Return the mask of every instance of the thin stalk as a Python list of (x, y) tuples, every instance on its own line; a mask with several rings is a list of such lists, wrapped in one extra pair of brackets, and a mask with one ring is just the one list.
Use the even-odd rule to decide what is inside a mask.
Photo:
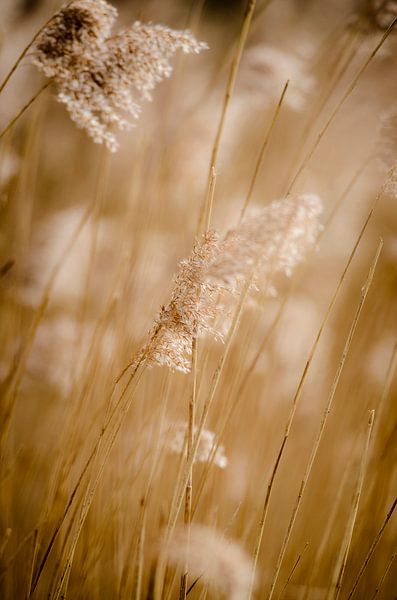
[(253, 556), (253, 568), (251, 582), (250, 597), (252, 596), (253, 586), (257, 564), (262, 543), (265, 524), (274, 483), (279, 467), (290, 433), (296, 412), (309, 371), (313, 359), (316, 352), (324, 330), (331, 314), (342, 286), (360, 243), (373, 214), (375, 204), (370, 211), (362, 227), (342, 273), (318, 331), (311, 348), (293, 399), (292, 405), (285, 429), (285, 432), (276, 459), (273, 466), (266, 493), (259, 525), (259, 529)]
[(282, 600), (281, 599), (285, 591), (295, 572), (302, 558), (308, 547), (309, 543), (307, 541), (303, 550), (298, 556), (289, 575), (285, 584), (278, 597), (278, 600)]
[(0, 133), (0, 139), (2, 139), (7, 133), (15, 124), (19, 119), (30, 107), (34, 102), (41, 94), (44, 90), (48, 88), (52, 81), (47, 81), (34, 95), (20, 110), (11, 120), (8, 124)]
[(145, 509), (142, 518), (142, 523), (138, 539), (138, 546), (137, 551), (138, 555), (137, 574), (136, 581), (135, 600), (141, 600), (142, 592), (143, 566), (144, 568), (144, 548), (146, 532), (146, 522), (147, 514)]
[[(214, 442), (209, 458), (204, 467), (198, 488), (195, 504), (193, 508), (193, 514), (196, 512), (198, 503), (204, 486), (206, 477), (213, 463), (217, 449), (222, 441), (227, 425), (243, 397), (243, 393), (249, 381), (250, 377), (255, 370), (256, 366), (277, 326), (283, 314), (284, 309), (292, 295), (293, 291), (299, 283), (300, 279), (289, 287), (279, 306), (276, 314), (259, 347), (254, 357), (245, 372), (242, 380), (238, 387), (235, 400), (228, 409), (223, 421), (219, 434)], [(361, 165), (339, 197), (333, 208), (325, 221), (323, 230), (319, 233), (318, 242), (320, 242), (335, 216), (343, 201), (347, 196), (373, 157), (371, 156)]]
[[(143, 358), (138, 364), (130, 376), (123, 390), (117, 403), (108, 420), (106, 430), (111, 426), (112, 417), (118, 417), (113, 432), (110, 432), (110, 437), (107, 448), (106, 447), (101, 457), (100, 451), (104, 437), (105, 426), (102, 430), (101, 434), (95, 446), (96, 448), (95, 457), (98, 456), (99, 464), (93, 482), (89, 481), (87, 485), (87, 489), (73, 537), (64, 568), (57, 586), (54, 598), (58, 599), (68, 579), (79, 537), (99, 484), (101, 480), (108, 458), (116, 440), (118, 433), (131, 406), (135, 391), (139, 382), (143, 369), (138, 370), (143, 360)], [(122, 401), (136, 375), (135, 385), (129, 397), (123, 406)]]
[(288, 79), (285, 84), (275, 110), (269, 126), (267, 129), (263, 142), (258, 155), (249, 187), (243, 206), (241, 210), (239, 222), (241, 222), (244, 217), (252, 196), (260, 169), (262, 165), (266, 150), (269, 144), (271, 136), (277, 121), (289, 83)]
[(34, 531), (33, 535), (31, 551), (30, 567), (28, 572), (28, 576), (27, 591), (26, 598), (30, 599), (31, 595), (31, 590), (33, 578), (34, 568), (38, 550), (38, 531), (37, 527)]
[(212, 167), (210, 180), (207, 197), (205, 211), (205, 226), (204, 231), (208, 231), (210, 227), (211, 219), (212, 215), (212, 211), (216, 181), (216, 172), (215, 167)]
[(304, 157), (289, 186), (287, 194), (290, 194), (292, 189), (320, 144), (323, 137), (329, 128), (333, 120), (346, 101), (354, 90), (358, 82), (388, 37), (397, 21), (397, 17), (395, 17), (390, 25), (383, 35), (381, 39), (372, 51), (364, 63), (360, 68), (340, 100), (339, 101), (324, 125), (321, 129), (313, 145)]
[(324, 532), (314, 558), (313, 565), (303, 600), (311, 596), (310, 593), (312, 586), (318, 574), (321, 563), (329, 543), (332, 532), (335, 530), (338, 513), (341, 503), (351, 471), (354, 455), (353, 449), (354, 451), (355, 444), (353, 444), (350, 451), (348, 461), (343, 471), (332, 508), (326, 524)]
[(360, 467), (359, 479), (358, 479), (356, 492), (354, 497), (353, 504), (346, 533), (339, 556), (341, 560), (338, 563), (335, 571), (336, 581), (332, 583), (328, 598), (338, 599), (340, 594), (347, 562), (355, 525), (366, 472), (368, 463), (369, 451), (375, 411), (371, 410), (368, 422), (367, 433), (365, 444)]
[[(208, 396), (204, 404), (197, 431), (190, 459), (188, 465), (188, 469), (192, 465), (196, 456), (202, 432), (204, 427), (218, 387), (224, 366), (228, 357), (235, 334), (237, 330), (240, 318), (244, 304), (247, 298), (252, 281), (252, 276), (248, 278), (240, 295), (239, 302), (234, 313), (233, 318), (225, 343), (224, 351), (211, 380), (210, 389)], [(186, 485), (186, 477), (182, 487), (182, 492), (178, 493), (175, 504), (172, 508), (168, 526), (169, 534), (173, 531), (182, 504), (184, 492)]]
[(4, 393), (4, 412), (2, 416), (2, 420), (0, 444), (0, 456), (4, 455), (8, 432), (14, 405), (17, 397), (23, 373), (39, 326), (50, 301), (50, 295), (57, 277), (66, 259), (76, 242), (82, 230), (89, 218), (92, 210), (92, 204), (86, 208), (86, 209), (74, 232), (60, 258), (53, 267), (43, 293), (41, 301), (36, 311), (31, 327), (24, 344), (20, 351), (18, 359), (13, 366), (5, 381), (3, 393)]
[(360, 299), (344, 346), (331, 388), (326, 407), (311, 453), (300, 487), (297, 499), (294, 506), (287, 530), (277, 562), (275, 573), (271, 586), (268, 598), (270, 600), (273, 596), (283, 560), (292, 532), (301, 503), (304, 492), (312, 470), (327, 422), (328, 418), (344, 367), (364, 304), (371, 286), (378, 261), (383, 245), (383, 240), (380, 240), (365, 283), (363, 287)]
[(395, 498), (383, 522), (381, 527), (372, 543), (370, 548), (366, 556), (351, 590), (347, 599), (348, 600), (352, 598), (359, 583), (376, 548), (381, 538), (386, 527), (392, 516), (397, 504), (397, 498)]
[[(185, 499), (184, 522), (187, 529), (188, 540), (189, 539), (192, 514), (192, 498), (193, 476), (193, 463), (190, 464), (190, 461), (194, 443), (194, 436), (197, 393), (197, 341), (195, 338), (192, 343), (192, 389), (189, 401), (188, 420), (187, 445), (187, 481), (185, 491)], [(185, 568), (181, 577), (180, 592), (179, 596), (180, 600), (186, 600), (188, 581), (188, 565), (186, 560)]]
[(391, 557), (381, 578), (379, 582), (371, 599), (372, 600), (374, 600), (378, 594), (388, 574), (397, 555), (397, 552), (394, 552)]
[[(0, 94), (4, 89), (10, 79), (29, 50), (43, 30), (44, 30), (54, 17), (53, 14), (43, 25), (36, 33), (29, 43), (23, 50), (10, 70), (3, 81), (0, 86)], [(74, 0), (69, 1), (62, 9), (66, 9)]]
[[(126, 411), (121, 405), (123, 399), (134, 379), (137, 375), (137, 384), (143, 371), (143, 368), (138, 374), (138, 370), (144, 360), (142, 359), (137, 365), (128, 380), (117, 402), (102, 428), (99, 436), (80, 474), (63, 512), (55, 528), (39, 566), (37, 572), (32, 588), (32, 593), (36, 588), (39, 580), (50, 553), (61, 528), (80, 489), (85, 476), (89, 470), (100, 450), (105, 435), (109, 429), (115, 416), (120, 412), (123, 417)], [(116, 435), (121, 425), (121, 423), (116, 430)], [(132, 402), (133, 394), (130, 399)], [(100, 475), (103, 473), (100, 469)], [(108, 458), (106, 454), (105, 459)]]
[[(256, 0), (248, 0), (236, 49), (232, 62), (226, 86), (226, 90), (225, 94), (220, 118), (213, 145), (211, 156), (206, 188), (207, 191), (210, 186), (211, 178), (213, 169), (216, 168), (220, 144), (228, 108), (233, 94), (238, 70), (241, 58), (247, 38), (256, 4)], [(202, 206), (200, 213), (198, 230), (201, 230), (204, 217), (204, 206)]]

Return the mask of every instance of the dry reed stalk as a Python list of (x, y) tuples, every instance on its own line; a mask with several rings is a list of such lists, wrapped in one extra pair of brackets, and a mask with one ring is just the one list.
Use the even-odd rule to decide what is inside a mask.
[[(203, 430), (222, 375), (222, 371), (224, 367), (230, 351), (232, 343), (236, 334), (243, 307), (248, 295), (252, 282), (252, 277), (246, 281), (246, 282), (241, 292), (238, 304), (234, 312), (233, 319), (225, 341), (223, 354), (216, 368), (210, 383), (210, 390), (202, 408), (202, 413), (200, 417), (198, 428), (190, 460), (188, 464), (188, 469), (192, 465), (198, 449), (201, 434)], [(182, 487), (177, 496), (175, 504), (171, 508), (168, 529), (171, 534), (174, 529), (182, 503), (186, 481), (184, 481)]]
[[(348, 600), (352, 598), (363, 575), (374, 552), (379, 542), (386, 527), (392, 516), (397, 505), (397, 498), (395, 498), (382, 524), (369, 549), (351, 590), (347, 599)], [(338, 579), (339, 583), (339, 589), (340, 587), (340, 582)]]
[[(161, 433), (165, 424), (165, 417), (168, 405), (169, 396), (171, 385), (171, 379), (169, 371), (167, 371), (164, 383), (164, 388), (159, 396), (162, 398), (160, 413), (158, 420), (157, 434), (155, 440), (155, 446), (153, 454), (153, 458), (146, 486), (146, 490), (141, 501), (141, 509), (138, 522), (140, 532), (144, 526), (144, 522), (147, 522), (148, 508), (149, 502), (152, 495), (153, 482), (161, 469), (163, 461), (161, 455), (162, 449), (162, 438)], [(140, 565), (135, 565), (136, 561), (136, 557), (140, 557), (137, 546), (134, 559), (130, 561), (129, 557), (134, 544), (134, 536), (131, 536), (130, 548), (125, 559), (125, 564), (122, 572), (119, 590), (119, 597), (129, 597), (134, 592), (127, 587), (129, 575), (130, 571), (140, 573)]]
[(204, 220), (204, 232), (209, 231), (211, 222), (213, 202), (214, 202), (214, 197), (216, 182), (216, 176), (217, 176), (216, 172), (215, 167), (212, 167), (211, 174), (205, 206), (204, 215), (205, 215)]
[(291, 580), (299, 564), (309, 545), (309, 542), (306, 542), (305, 546), (302, 552), (300, 553), (295, 561), (288, 577), (285, 584), (280, 593), (277, 600), (281, 600), (287, 587)]
[(37, 309), (30, 329), (19, 353), (18, 359), (13, 365), (3, 384), (4, 401), (5, 405), (2, 420), (0, 444), (0, 456), (4, 456), (6, 442), (14, 405), (18, 394), (21, 381), (32, 346), (39, 326), (47, 309), (51, 297), (51, 293), (57, 277), (65, 261), (76, 242), (82, 230), (90, 217), (93, 205), (89, 205), (86, 209), (74, 232), (60, 258), (55, 264), (51, 272), (43, 293), (41, 301)]
[[(80, 515), (72, 545), (72, 550), (69, 555), (67, 561), (67, 567), (64, 571), (61, 578), (63, 584), (77, 544), (78, 538), (102, 475), (106, 462), (124, 418), (131, 404), (144, 367), (141, 360), (130, 375), (115, 405), (106, 420), (86, 462), (80, 474), (63, 512), (56, 526), (39, 565), (33, 585), (33, 592), (37, 585), (59, 532), (79, 492), (85, 477), (95, 463), (97, 458), (100, 463), (96, 472), (87, 483), (86, 496), (80, 511)], [(123, 401), (133, 381), (135, 385), (130, 394), (130, 398), (123, 404)], [(102, 448), (106, 443), (106, 439), (105, 434), (109, 434), (108, 447)], [(114, 430), (110, 431), (113, 424)], [(58, 588), (59, 593), (62, 588)], [(103, 449), (102, 456), (100, 451)], [(112, 422), (116, 419), (116, 423)], [(95, 477), (91, 483), (93, 476)]]
[(140, 530), (137, 543), (137, 555), (138, 555), (136, 579), (135, 592), (134, 598), (137, 600), (141, 600), (142, 593), (144, 560), (144, 549), (146, 530), (146, 523), (147, 515), (146, 511), (144, 511), (142, 519), (141, 529)]
[(384, 582), (387, 577), (388, 574), (397, 555), (397, 552), (394, 552), (391, 557), (381, 578), (378, 584), (372, 597), (371, 596), (371, 600), (373, 600), (377, 597)]
[[(111, 426), (111, 419), (103, 428), (101, 434), (95, 446), (95, 453), (90, 456), (83, 470), (85, 472), (93, 461), (92, 470), (82, 502), (79, 508), (74, 530), (71, 528), (71, 543), (66, 555), (65, 564), (56, 584), (54, 599), (58, 600), (61, 594), (66, 592), (68, 582), (76, 548), (80, 535), (82, 529), (104, 471), (107, 461), (125, 417), (131, 405), (142, 371), (138, 374), (138, 367), (133, 372), (128, 381), (112, 414), (117, 420), (114, 426), (114, 430), (109, 432), (109, 438), (107, 447), (103, 448), (106, 443), (104, 435)], [(136, 374), (135, 387), (132, 391), (129, 398), (122, 406), (122, 401)], [(99, 465), (94, 464), (96, 458)], [(90, 460), (92, 455), (93, 460)]]
[(4, 128), (0, 133), (0, 139), (2, 139), (12, 128), (16, 123), (23, 115), (32, 105), (36, 100), (49, 86), (51, 82), (46, 82), (33, 96), (20, 110), (11, 120)]
[(325, 556), (330, 540), (332, 533), (336, 527), (336, 521), (342, 500), (344, 496), (349, 477), (353, 463), (355, 442), (351, 448), (349, 455), (348, 461), (344, 469), (330, 513), (319, 545), (313, 560), (313, 564), (303, 600), (311, 597), (310, 593), (313, 585), (319, 572), (322, 560)]
[(341, 356), (331, 388), (326, 407), (311, 453), (292, 513), (282, 545), (277, 562), (274, 576), (269, 593), (268, 600), (270, 600), (273, 596), (283, 560), (292, 532), (301, 503), (302, 498), (314, 464), (321, 441), (339, 382), (351, 345), (364, 304), (373, 280), (374, 275), (383, 244), (383, 240), (381, 240), (378, 246), (365, 283), (362, 289), (360, 300), (355, 313), (353, 319)]
[[(16, 61), (0, 85), (0, 95), (6, 86), (9, 80), (12, 76), (34, 43), (38, 37), (47, 26), (51, 22), (55, 15), (52, 15), (43, 25), (36, 33), (34, 36), (18, 57)], [(63, 8), (67, 8), (74, 0), (69, 1)]]
[(367, 429), (367, 433), (360, 466), (359, 476), (347, 527), (343, 541), (339, 550), (337, 563), (336, 563), (330, 588), (328, 594), (328, 600), (334, 599), (337, 600), (340, 594), (343, 578), (345, 572), (347, 561), (352, 539), (360, 501), (368, 463), (371, 437), (373, 426), (375, 411), (371, 409)]
[[(184, 522), (187, 529), (187, 533), (188, 539), (190, 534), (190, 527), (192, 516), (192, 501), (193, 479), (193, 462), (190, 464), (194, 443), (195, 422), (196, 416), (197, 388), (197, 341), (195, 338), (192, 343), (192, 388), (189, 400), (188, 415), (187, 448), (186, 459), (187, 457), (187, 481), (185, 491), (185, 499)], [(188, 575), (188, 561), (186, 560), (184, 571), (181, 577), (179, 600), (185, 600), (187, 595)]]
[(392, 31), (394, 26), (397, 21), (397, 17), (396, 17), (382, 36), (381, 40), (377, 44), (351, 81), (351, 82), (339, 101), (337, 103), (331, 114), (321, 129), (309, 151), (306, 154), (291, 181), (288, 188), (287, 194), (290, 194), (296, 183), (320, 144), (326, 132), (327, 132), (335, 117), (350, 96), (362, 76)]
[(208, 191), (210, 187), (213, 170), (214, 168), (216, 172), (218, 154), (227, 112), (234, 90), (238, 70), (241, 58), (247, 38), (256, 4), (256, 0), (248, 0), (244, 15), (241, 29), (237, 44), (235, 53), (233, 57), (228, 77), (224, 99), (220, 117), (212, 149), (206, 187), (206, 195), (202, 206), (200, 210), (198, 222), (198, 231), (201, 231), (204, 220), (206, 199), (208, 195)]
[(296, 412), (310, 367), (316, 352), (324, 330), (335, 304), (341, 288), (344, 282), (354, 257), (373, 214), (374, 209), (379, 197), (378, 196), (363, 225), (348, 259), (344, 269), (338, 281), (336, 288), (328, 306), (315, 338), (311, 348), (295, 393), (286, 426), (284, 435), (275, 461), (271, 472), (261, 515), (258, 534), (255, 545), (253, 557), (254, 571), (252, 575), (254, 579), (257, 564), (262, 543), (265, 524), (274, 483), (279, 467), (290, 433)]
[(245, 200), (240, 213), (239, 224), (243, 219), (250, 203), (257, 179), (260, 170), (265, 156), (265, 153), (270, 141), (272, 133), (277, 122), (288, 87), (290, 81), (286, 81), (278, 101), (269, 126), (267, 127), (263, 142), (259, 151), (254, 168)]
[[(197, 496), (195, 505), (193, 509), (193, 513), (195, 512), (205, 483), (205, 479), (212, 465), (217, 449), (223, 438), (227, 425), (236, 409), (239, 404), (249, 380), (266, 348), (283, 314), (284, 310), (294, 291), (302, 278), (304, 270), (302, 270), (296, 281), (294, 280), (290, 285), (279, 306), (275, 316), (264, 336), (260, 345), (251, 362), (246, 370), (235, 395), (235, 400), (228, 408), (223, 418), (219, 433), (216, 442), (213, 447), (210, 458), (205, 467), (199, 483)], [(324, 223), (323, 229), (319, 232), (318, 239), (318, 245), (329, 227), (341, 205), (352, 189), (370, 162), (369, 158), (357, 171), (339, 197)]]
[(37, 555), (38, 549), (38, 529), (35, 529), (33, 535), (32, 540), (32, 544), (30, 561), (30, 567), (28, 571), (28, 576), (26, 596), (29, 599), (31, 595), (31, 590), (33, 578), (34, 571), (34, 567)]
[[(178, 477), (175, 487), (175, 492), (172, 500), (167, 528), (167, 537), (164, 546), (167, 547), (175, 528), (180, 510), (181, 510), (184, 495), (189, 476), (189, 471), (192, 467), (198, 450), (201, 435), (203, 430), (219, 383), (223, 368), (226, 362), (235, 335), (237, 330), (244, 303), (247, 299), (248, 293), (252, 283), (252, 277), (246, 281), (246, 282), (241, 292), (238, 304), (234, 312), (232, 323), (229, 329), (225, 342), (223, 354), (213, 375), (210, 385), (210, 391), (204, 403), (197, 430), (190, 458), (187, 465), (187, 474), (182, 480)], [(155, 593), (155, 600), (160, 600), (165, 566), (165, 556), (163, 552), (162, 560), (159, 561), (159, 565), (156, 572)]]
[(319, 98), (317, 104), (315, 104), (314, 109), (309, 121), (305, 127), (302, 136), (303, 139), (308, 139), (324, 109), (332, 95), (335, 91), (355, 59), (360, 46), (359, 45), (360, 39), (358, 33), (353, 31), (347, 39), (346, 46), (342, 46), (340, 53), (335, 58), (333, 67), (328, 74), (328, 78), (329, 84), (323, 96)]

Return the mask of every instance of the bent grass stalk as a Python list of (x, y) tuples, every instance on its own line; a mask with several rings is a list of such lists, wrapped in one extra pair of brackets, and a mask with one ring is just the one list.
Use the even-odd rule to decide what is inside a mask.
[[(32, 588), (32, 592), (36, 588), (50, 553), (61, 528), (64, 523), (67, 516), (82, 485), (83, 480), (94, 462), (95, 458), (100, 455), (100, 451), (105, 441), (105, 435), (110, 428), (114, 419), (120, 417), (116, 423), (114, 432), (110, 434), (109, 448), (104, 450), (104, 456), (93, 484), (92, 483), (91, 490), (87, 490), (86, 499), (81, 512), (79, 526), (77, 527), (78, 533), (74, 539), (74, 547), (76, 546), (79, 534), (84, 523), (85, 518), (100, 480), (106, 461), (122, 423), (122, 419), (128, 411), (133, 398), (134, 393), (144, 369), (143, 356), (141, 360), (135, 367), (123, 389), (118, 400), (103, 426), (100, 434), (84, 466), (80, 472), (78, 479), (52, 535), (39, 566), (37, 572)], [(122, 402), (127, 392), (136, 376), (135, 386), (126, 405), (122, 407)], [(89, 487), (90, 482), (86, 485)]]
[(376, 548), (390, 519), (391, 519), (397, 504), (397, 498), (395, 498), (384, 520), (380, 529), (374, 539), (361, 567), (359, 572), (347, 599), (350, 600), (353, 596), (361, 579)]
[(269, 126), (267, 129), (264, 139), (258, 154), (245, 201), (240, 213), (239, 224), (243, 219), (250, 203), (257, 179), (260, 170), (265, 156), (265, 153), (270, 141), (272, 133), (277, 122), (281, 109), (289, 84), (289, 80), (287, 80), (284, 86), (277, 104)]
[(268, 600), (270, 600), (273, 596), (283, 560), (287, 548), (306, 487), (308, 481), (317, 455), (328, 418), (339, 383), (351, 345), (364, 304), (371, 286), (378, 261), (383, 245), (383, 240), (381, 240), (378, 246), (365, 283), (361, 295), (360, 300), (353, 319), (341, 356), (331, 388), (326, 407), (311, 453), (292, 513), (278, 558), (274, 576), (270, 589)]
[[(237, 42), (237, 46), (232, 61), (226, 86), (226, 90), (220, 117), (215, 137), (211, 154), (210, 163), (206, 186), (206, 198), (210, 187), (213, 169), (216, 170), (218, 154), (228, 108), (233, 94), (238, 70), (250, 27), (257, 0), (248, 0), (239, 37)], [(202, 225), (204, 218), (206, 199), (205, 199), (200, 211), (198, 223), (198, 230), (202, 230)]]
[(384, 582), (387, 577), (388, 574), (397, 555), (397, 552), (394, 552), (391, 557), (381, 578), (378, 584), (372, 597), (371, 596), (371, 600), (375, 599), (379, 593)]
[(9, 132), (16, 123), (23, 115), (32, 105), (39, 96), (48, 88), (52, 81), (49, 81), (44, 84), (33, 96), (20, 110), (11, 120), (8, 124), (0, 133), (0, 140)]
[(321, 563), (326, 553), (331, 536), (336, 527), (338, 512), (344, 495), (351, 471), (355, 454), (354, 451), (358, 437), (357, 436), (355, 441), (352, 445), (349, 455), (348, 461), (343, 471), (334, 501), (333, 501), (331, 510), (319, 545), (313, 560), (313, 564), (303, 600), (311, 597), (310, 593), (320, 569)]
[(367, 217), (358, 236), (354, 246), (349, 256), (345, 267), (340, 277), (334, 293), (329, 304), (310, 351), (299, 382), (292, 402), (292, 406), (290, 412), (285, 429), (285, 432), (276, 459), (274, 463), (269, 481), (259, 524), (259, 530), (253, 555), (253, 569), (250, 594), (252, 595), (254, 578), (263, 538), (264, 528), (267, 516), (270, 499), (272, 492), (274, 483), (278, 470), (291, 429), (307, 376), (313, 359), (316, 352), (324, 330), (332, 311), (351, 264), (368, 225), (372, 217), (374, 209), (374, 205)]
[(345, 571), (352, 539), (356, 520), (365, 477), (368, 463), (370, 444), (373, 426), (375, 411), (371, 410), (368, 422), (367, 433), (360, 467), (360, 471), (355, 494), (347, 528), (345, 535), (339, 554), (339, 559), (335, 567), (334, 576), (328, 596), (329, 600), (339, 597), (341, 590), (343, 578)]
[[(83, 526), (97, 489), (102, 477), (107, 461), (125, 417), (131, 405), (134, 398), (134, 393), (137, 387), (144, 368), (141, 360), (136, 367), (130, 376), (124, 388), (114, 409), (102, 431), (92, 454), (86, 464), (85, 469), (86, 472), (95, 458), (98, 458), (99, 465), (97, 469), (93, 468), (94, 473), (91, 476), (87, 484), (87, 488), (75, 529), (62, 573), (58, 581), (54, 598), (57, 600), (67, 584), (78, 540)], [(104, 435), (111, 426), (113, 417), (118, 418), (114, 426), (114, 432), (110, 431), (108, 445), (103, 451), (101, 456), (102, 448), (106, 442)], [(121, 404), (127, 392), (136, 376), (135, 385), (124, 405)]]
[[(191, 455), (193, 450), (196, 407), (197, 391), (197, 341), (195, 338), (192, 343), (192, 388), (189, 400), (188, 415), (187, 448), (186, 454), (187, 462), (187, 481), (185, 491), (185, 499), (184, 522), (187, 529), (188, 540), (190, 533), (190, 527), (192, 516), (192, 500), (193, 478), (193, 463), (190, 464)], [(185, 569), (181, 577), (180, 592), (179, 596), (180, 600), (185, 600), (187, 595), (188, 573), (188, 562), (186, 559)]]
[(372, 51), (369, 56), (360, 68), (357, 73), (353, 78), (347, 89), (340, 100), (339, 100), (327, 121), (318, 134), (311, 148), (306, 154), (291, 181), (286, 194), (290, 194), (296, 183), (320, 144), (326, 132), (327, 132), (335, 117), (343, 106), (354, 90), (360, 79), (392, 31), (394, 26), (397, 21), (397, 17), (395, 17), (390, 25), (383, 35), (381, 39)]
[(86, 208), (83, 215), (60, 258), (55, 264), (51, 272), (43, 293), (41, 301), (37, 309), (29, 332), (20, 352), (18, 359), (14, 364), (4, 383), (4, 413), (2, 416), (2, 431), (0, 441), (0, 456), (4, 456), (5, 447), (7, 440), (9, 427), (15, 402), (25, 367), (39, 326), (47, 309), (51, 296), (52, 289), (66, 259), (73, 248), (82, 230), (90, 217), (92, 209), (92, 204)]
[(291, 580), (299, 564), (309, 545), (309, 542), (306, 542), (305, 546), (303, 550), (298, 556), (293, 566), (284, 586), (279, 595), (277, 600), (281, 600), (287, 587)]

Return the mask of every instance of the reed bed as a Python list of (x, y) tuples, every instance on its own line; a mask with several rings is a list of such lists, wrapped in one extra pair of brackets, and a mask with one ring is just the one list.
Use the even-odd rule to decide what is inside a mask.
[(314, 0), (182, 1), (73, 0), (65, 4), (50, 0), (18, 4), (4, 0), (0, 45), (0, 321), (0, 597), (6, 599), (105, 599), (356, 600), (396, 598), (396, 538), (397, 192), (397, 13), (395, 2), (375, 0)]

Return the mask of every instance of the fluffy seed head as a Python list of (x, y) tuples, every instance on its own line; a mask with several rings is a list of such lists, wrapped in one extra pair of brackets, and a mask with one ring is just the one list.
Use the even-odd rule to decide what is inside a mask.
[[(178, 422), (171, 425), (166, 433), (166, 442), (168, 451), (175, 454), (181, 454), (184, 452), (188, 426), (186, 422)], [(207, 429), (203, 429), (200, 437), (200, 441), (196, 452), (195, 462), (207, 462), (210, 460), (213, 448), (216, 443), (216, 437), (215, 433)], [(228, 460), (225, 454), (225, 449), (223, 445), (219, 445), (215, 451), (214, 462), (215, 465), (222, 469), (227, 468)], [(197, 435), (198, 428), (197, 425), (194, 429), (194, 435)]]
[(284, 273), (289, 277), (295, 266), (304, 260), (307, 253), (313, 246), (321, 229), (319, 218), (322, 212), (322, 204), (320, 198), (313, 194), (305, 194), (298, 196), (275, 201), (264, 208), (254, 212), (237, 227), (228, 232), (224, 241), (223, 252), (211, 267), (209, 275), (224, 286), (233, 287), (254, 272), (257, 284), (262, 288), (268, 289), (272, 279), (277, 273)]
[(33, 59), (35, 64), (49, 78), (68, 75), (63, 71), (72, 69), (75, 62), (82, 55), (89, 55), (99, 49), (102, 42), (110, 35), (111, 29), (117, 17), (117, 10), (104, 0), (76, 0), (57, 12), (37, 38), (34, 45)]
[(220, 330), (214, 327), (214, 319), (222, 307), (218, 304), (219, 296), (223, 291), (234, 295), (238, 292), (242, 282), (254, 276), (256, 285), (269, 291), (274, 275), (282, 272), (290, 276), (294, 267), (303, 261), (308, 251), (312, 248), (321, 229), (319, 218), (322, 211), (321, 201), (316, 195), (307, 194), (276, 201), (246, 219), (237, 227), (227, 232), (223, 240), (215, 232), (207, 232), (203, 237), (203, 241), (196, 244), (190, 258), (181, 261), (170, 302), (164, 306), (154, 324), (149, 341), (139, 354), (137, 360), (144, 360), (148, 366), (166, 366), (185, 373), (190, 371), (193, 340), (205, 333), (221, 338)]
[(105, 143), (111, 151), (117, 150), (118, 145), (113, 128), (129, 129), (132, 125), (129, 119), (137, 119), (140, 112), (140, 101), (144, 99), (150, 100), (155, 85), (172, 74), (171, 58), (178, 49), (186, 53), (198, 53), (208, 45), (196, 41), (190, 31), (176, 31), (164, 26), (135, 22), (130, 28), (110, 37), (111, 30), (118, 12), (104, 0), (77, 0), (56, 14), (37, 39), (33, 48), (33, 61), (44, 75), (54, 80), (58, 89), (58, 100), (64, 104), (77, 126), (86, 130), (95, 143)]
[(165, 550), (168, 561), (183, 569), (187, 563), (189, 572), (194, 577), (198, 577), (217, 592), (230, 600), (247, 600), (249, 596), (250, 581), (252, 570), (252, 562), (242, 547), (234, 541), (225, 539), (221, 534), (210, 528), (200, 525), (192, 525), (189, 533), (185, 528), (177, 530), (172, 542), (166, 546)]
[(209, 268), (219, 255), (222, 248), (222, 243), (218, 235), (213, 232), (208, 232), (203, 237), (202, 242), (196, 243), (190, 257), (181, 261), (179, 265), (179, 271), (175, 279), (170, 302), (162, 308), (154, 324), (149, 343), (143, 349), (140, 354), (149, 366), (165, 366), (183, 372), (190, 372), (190, 359), (193, 339), (206, 332), (216, 334), (211, 324), (217, 312), (216, 298), (219, 291), (219, 287), (216, 282), (212, 282), (207, 276)]

